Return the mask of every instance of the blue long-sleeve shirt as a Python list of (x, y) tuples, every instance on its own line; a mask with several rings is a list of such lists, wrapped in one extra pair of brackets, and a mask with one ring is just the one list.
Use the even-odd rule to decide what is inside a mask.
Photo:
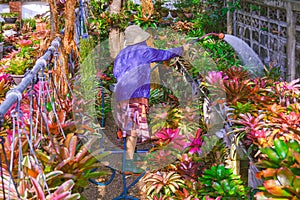
[(124, 100), (127, 100), (131, 98), (150, 98), (150, 63), (155, 62), (159, 62), (171, 59), (172, 57), (182, 56), (183, 51), (182, 47), (167, 49), (169, 50), (163, 50), (157, 49), (147, 46), (146, 41), (138, 44), (128, 46), (121, 50), (117, 56), (114, 62), (114, 66), (113, 73), (117, 81), (115, 93), (117, 102)]

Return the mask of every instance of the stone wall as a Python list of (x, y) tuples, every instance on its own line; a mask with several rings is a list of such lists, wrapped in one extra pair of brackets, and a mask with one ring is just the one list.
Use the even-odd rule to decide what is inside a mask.
[(234, 35), (244, 40), (259, 56), (264, 63), (265, 64), (280, 67), (283, 76), (288, 80), (292, 80), (296, 78), (300, 78), (300, 5), (300, 1), (280, 0), (240, 0), (241, 9), (234, 11), (232, 22), (232, 31)]

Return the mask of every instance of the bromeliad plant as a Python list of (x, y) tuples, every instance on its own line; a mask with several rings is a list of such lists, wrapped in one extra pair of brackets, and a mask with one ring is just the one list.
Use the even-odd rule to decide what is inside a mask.
[(216, 165), (218, 166), (213, 166), (209, 169), (206, 169), (201, 177), (199, 178), (200, 182), (203, 186), (200, 190), (198, 195), (204, 196), (208, 196), (216, 198), (220, 196), (226, 198), (247, 199), (247, 189), (243, 184), (243, 183), (238, 176), (233, 173), (232, 169), (227, 168), (223, 165)]
[(108, 152), (103, 153), (101, 149), (96, 152), (88, 153), (91, 148), (93, 141), (82, 144), (77, 135), (69, 133), (66, 139), (61, 138), (59, 141), (55, 136), (49, 142), (43, 141), (48, 145), (43, 145), (43, 149), (36, 151), (39, 160), (41, 160), (43, 168), (46, 172), (56, 171), (58, 170), (64, 172), (57, 179), (53, 179), (49, 184), (56, 186), (60, 185), (64, 181), (71, 179), (75, 181), (74, 191), (81, 191), (88, 186), (89, 180), (91, 178), (97, 178), (108, 173), (101, 171), (92, 171), (95, 169), (105, 165), (99, 161), (110, 153)]
[(184, 182), (179, 174), (174, 171), (169, 171), (171, 172), (164, 172), (150, 173), (146, 174), (143, 178), (143, 180), (145, 183), (143, 190), (147, 192), (147, 196), (151, 197), (152, 198), (162, 196), (171, 196), (181, 187), (183, 187), (184, 183)]
[(80, 199), (80, 195), (81, 194), (77, 193), (72, 194), (72, 188), (73, 188), (75, 184), (73, 180), (70, 180), (66, 181), (60, 185), (61, 186), (56, 187), (54, 191), (47, 195), (46, 194), (42, 188), (42, 186), (36, 179), (32, 178), (30, 178), (30, 181), (33, 186), (32, 190), (35, 195), (33, 197), (34, 199), (43, 200), (49, 199), (50, 200), (73, 200)]
[(263, 159), (260, 160), (256, 165), (264, 170), (257, 173), (256, 177), (264, 180), (263, 186), (259, 187), (259, 192), (255, 194), (256, 199), (289, 199), (293, 200), (300, 199), (300, 142), (293, 140), (286, 141), (278, 139), (274, 139), (274, 147), (261, 148), (262, 155)]

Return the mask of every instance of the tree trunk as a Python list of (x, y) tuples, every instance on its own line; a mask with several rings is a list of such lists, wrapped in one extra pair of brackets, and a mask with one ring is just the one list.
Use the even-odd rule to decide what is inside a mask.
[[(109, 34), (109, 38), (110, 54), (113, 59), (114, 59), (123, 47), (124, 41), (124, 37), (122, 33), (120, 33), (120, 29), (118, 28), (112, 28)], [(119, 14), (121, 10), (122, 5), (122, 1), (118, 0), (113, 0), (111, 4), (110, 5), (110, 14)]]
[[(233, 20), (233, 13), (231, 11), (227, 11), (227, 34), (231, 34), (232, 36), (233, 30), (233, 26), (232, 28), (233, 22), (232, 22)], [(232, 0), (227, 0), (227, 5), (228, 7), (231, 2), (232, 4)]]
[(51, 41), (54, 39), (58, 32), (59, 23), (58, 16), (58, 12), (57, 7), (56, 0), (49, 0), (50, 12), (50, 37)]

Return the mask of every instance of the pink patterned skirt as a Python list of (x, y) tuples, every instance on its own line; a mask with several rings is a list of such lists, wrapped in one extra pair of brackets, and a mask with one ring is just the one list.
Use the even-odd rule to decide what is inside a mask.
[(137, 137), (137, 141), (138, 143), (142, 143), (150, 139), (150, 135), (147, 120), (147, 115), (149, 110), (148, 103), (148, 99), (144, 98), (132, 98), (132, 99), (119, 102), (116, 109), (116, 115), (119, 127), (123, 133), (127, 132), (126, 133), (126, 135), (136, 136)]

